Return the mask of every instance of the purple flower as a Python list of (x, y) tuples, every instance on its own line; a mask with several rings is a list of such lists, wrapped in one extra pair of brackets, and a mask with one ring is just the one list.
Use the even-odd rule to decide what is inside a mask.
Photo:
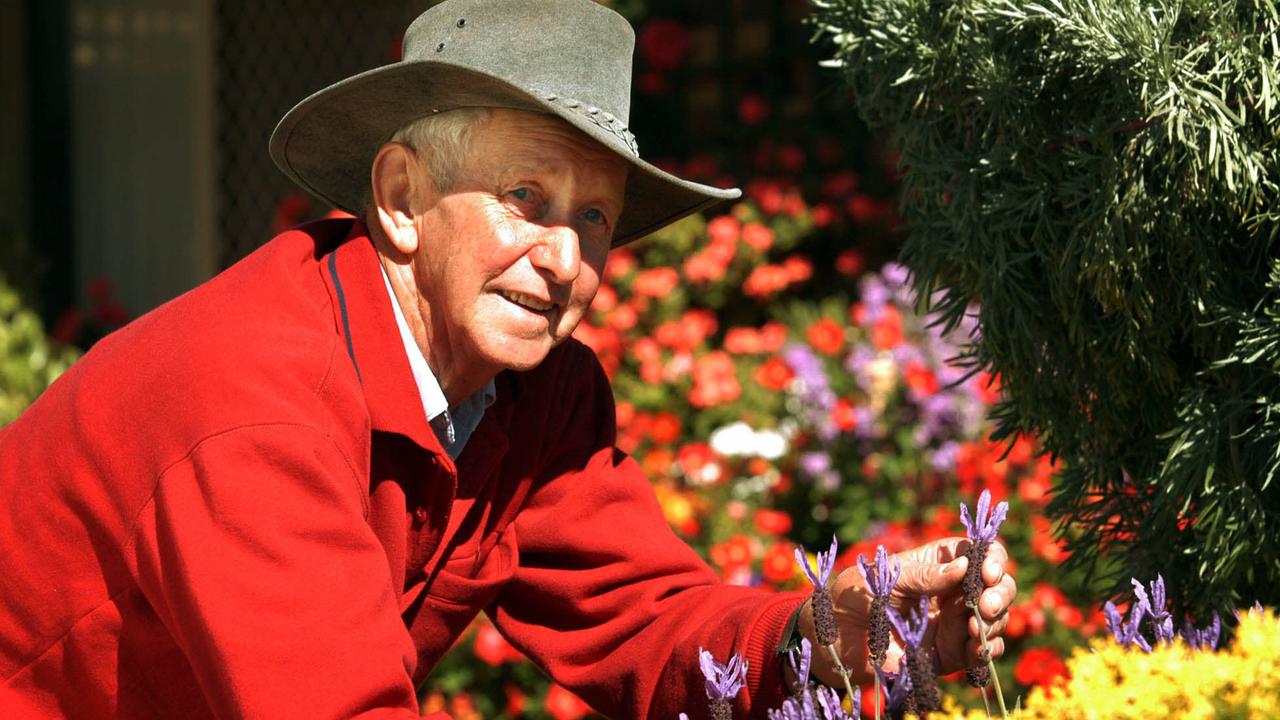
[(870, 566), (860, 553), (857, 558), (857, 563), (859, 568), (874, 596), (887, 598), (895, 585), (901, 572), (900, 562), (895, 558), (891, 567), (887, 552), (883, 545), (878, 545), (876, 552), (874, 567)]
[(839, 694), (834, 690), (825, 686), (820, 686), (817, 690), (818, 702), (826, 720), (853, 720), (859, 716), (860, 709), (861, 689), (855, 689), (851, 701), (852, 713), (845, 713)]
[(788, 654), (787, 659), (788, 664), (796, 677), (796, 687), (794, 691), (798, 692), (807, 687), (811, 664), (811, 655), (812, 645), (807, 638), (802, 637), (800, 641), (800, 648)]
[(1109, 600), (1104, 605), (1104, 614), (1106, 618), (1107, 628), (1121, 646), (1127, 647), (1131, 644), (1136, 644), (1146, 652), (1150, 652), (1152, 648), (1140, 632), (1140, 624), (1147, 611), (1145, 598), (1140, 598), (1130, 609), (1128, 622), (1124, 621), (1117, 607)]
[(891, 622), (907, 648), (917, 648), (921, 646), (928, 623), (928, 612), (929, 600), (928, 596), (921, 596), (918, 609), (910, 611), (908, 617), (904, 617), (896, 608), (890, 607), (888, 611)]
[(1150, 584), (1150, 598), (1140, 581), (1131, 579), (1135, 594), (1141, 603), (1145, 604), (1147, 613), (1151, 619), (1156, 640), (1162, 642), (1172, 642), (1175, 634), (1173, 627), (1172, 617), (1166, 608), (1166, 589), (1162, 576), (1158, 574), (1157, 579)]
[(737, 654), (733, 655), (727, 664), (722, 664), (716, 661), (710, 652), (699, 648), (700, 667), (706, 682), (705, 688), (708, 698), (712, 700), (727, 700), (737, 695), (745, 684), (748, 662)]
[(989, 490), (983, 490), (979, 498), (976, 509), (976, 513), (972, 522), (966, 504), (961, 503), (960, 509), (961, 521), (967, 530), (968, 538), (975, 543), (989, 543), (994, 541), (999, 528), (1006, 518), (1008, 510), (1008, 501), (1000, 501), (988, 517), (991, 498)]
[(811, 583), (819, 590), (825, 589), (835, 563), (838, 546), (837, 538), (833, 534), (833, 540), (828, 553), (817, 553), (817, 574), (813, 572), (802, 548), (796, 547), (795, 552), (796, 560)]
[(1214, 610), (1210, 623), (1203, 629), (1197, 629), (1190, 620), (1186, 620), (1181, 636), (1192, 649), (1216, 650), (1218, 644), (1221, 628), (1220, 615)]
[(895, 711), (902, 707), (909, 696), (912, 689), (912, 683), (909, 671), (902, 665), (898, 674), (877, 670), (881, 680), (881, 685), (888, 688), (888, 696), (886, 704), (886, 710)]
[(824, 474), (831, 470), (832, 464), (832, 460), (829, 454), (819, 451), (803, 452), (798, 460), (801, 468), (805, 474), (811, 477), (816, 477)]

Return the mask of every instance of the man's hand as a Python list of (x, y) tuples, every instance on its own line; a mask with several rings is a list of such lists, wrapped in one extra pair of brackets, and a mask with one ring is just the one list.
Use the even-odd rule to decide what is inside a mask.
[[(893, 556), (901, 563), (901, 574), (891, 596), (891, 603), (900, 610), (916, 606), (921, 595), (930, 595), (930, 619), (924, 642), (937, 659), (944, 674), (978, 664), (982, 646), (977, 621), (962, 599), (961, 585), (969, 562), (965, 556), (970, 544), (969, 539), (954, 537), (933, 542)], [(872, 595), (862, 574), (855, 567), (847, 569), (831, 581), (830, 587), (840, 639), (836, 648), (854, 684), (864, 684), (871, 681), (873, 673), (868, 659), (867, 634)], [(1007, 552), (999, 542), (993, 542), (988, 549), (981, 573), (985, 587), (978, 603), (992, 656), (998, 657), (1004, 652), (1004, 640), (999, 636), (1007, 622), (1007, 611), (1016, 594), (1015, 579), (1005, 571)], [(811, 609), (807, 608), (800, 615), (799, 630), (813, 645), (812, 672), (824, 683), (834, 687), (843, 686), (828, 650), (817, 645)], [(884, 670), (896, 671), (903, 654), (901, 639), (893, 632)]]

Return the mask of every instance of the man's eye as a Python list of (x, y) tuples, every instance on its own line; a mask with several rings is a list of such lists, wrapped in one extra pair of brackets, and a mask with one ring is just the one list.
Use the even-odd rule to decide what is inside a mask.
[(598, 209), (590, 209), (583, 213), (583, 218), (592, 223), (597, 224), (606, 224), (606, 218), (603, 212)]
[(533, 199), (533, 193), (531, 189), (526, 187), (518, 187), (510, 192), (510, 195), (518, 200), (527, 202)]

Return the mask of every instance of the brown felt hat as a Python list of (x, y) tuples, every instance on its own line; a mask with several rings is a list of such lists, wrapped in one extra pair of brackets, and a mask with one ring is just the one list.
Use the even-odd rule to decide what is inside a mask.
[(720, 189), (678, 178), (642, 160), (628, 124), (634, 32), (624, 17), (590, 0), (448, 0), (422, 13), (405, 32), (402, 61), (349, 77), (306, 98), (285, 115), (270, 138), (271, 157), (287, 176), (316, 196), (344, 210), (358, 213), (369, 184), (369, 170), (378, 150), (399, 128), (420, 117), (463, 107), (507, 108), (557, 115), (633, 165), (613, 243), (615, 247), (636, 240), (684, 216), (742, 195), (738, 189)]

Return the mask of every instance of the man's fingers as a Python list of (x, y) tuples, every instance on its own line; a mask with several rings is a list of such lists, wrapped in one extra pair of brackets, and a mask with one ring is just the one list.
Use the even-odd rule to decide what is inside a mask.
[(988, 548), (982, 570), (984, 584), (988, 586), (997, 585), (1005, 575), (1005, 569), (1008, 559), (1007, 550), (998, 542), (993, 542)]
[(967, 558), (961, 557), (941, 565), (927, 562), (906, 561), (902, 562), (902, 573), (895, 588), (898, 593), (909, 596), (937, 596), (955, 593), (963, 580), (968, 563)]

